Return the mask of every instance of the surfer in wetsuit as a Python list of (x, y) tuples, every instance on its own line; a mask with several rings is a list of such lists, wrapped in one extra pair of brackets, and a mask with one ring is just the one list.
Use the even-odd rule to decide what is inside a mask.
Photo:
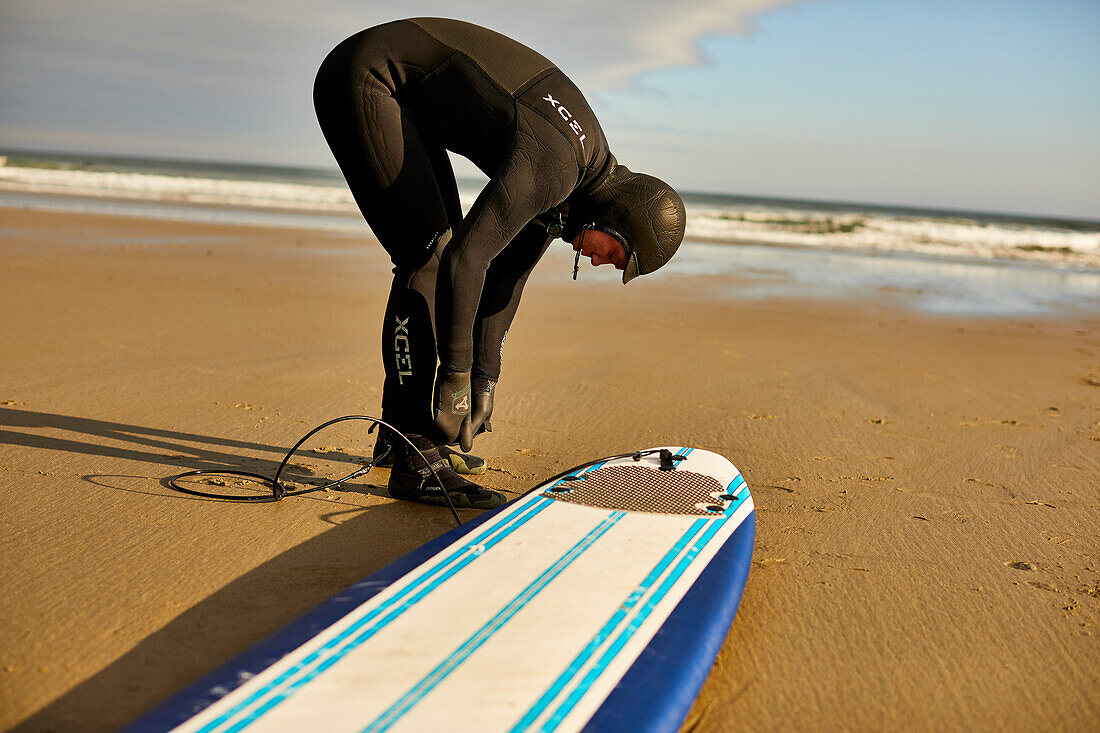
[[(666, 183), (618, 164), (594, 115), (578, 88), (545, 57), (512, 39), (476, 25), (448, 19), (424, 18), (396, 21), (362, 31), (343, 41), (326, 57), (317, 74), (313, 97), (321, 129), (366, 221), (392, 259), (394, 277), (384, 318), (382, 419), (406, 432), (436, 470), (444, 486), (438, 487), (421, 459), (395, 448), (389, 490), (393, 497), (441, 505), (445, 489), (458, 507), (493, 508), (505, 499), (457, 475), (455, 468), (469, 474), (479, 460), (447, 448), (456, 441), (469, 452), (474, 434), (489, 430), (504, 341), (527, 278), (553, 238), (560, 236), (596, 265), (611, 264), (623, 271), (623, 283), (659, 268), (671, 258), (684, 236), (685, 214), (682, 199)], [(491, 179), (464, 218), (447, 151), (467, 157)], [(391, 443), (382, 436), (374, 452), (378, 462), (385, 461)]]

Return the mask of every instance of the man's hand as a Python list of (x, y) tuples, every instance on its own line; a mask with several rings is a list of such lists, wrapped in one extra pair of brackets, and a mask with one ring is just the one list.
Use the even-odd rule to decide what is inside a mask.
[(471, 394), (470, 372), (453, 372), (446, 370), (441, 366), (436, 376), (434, 404), (435, 423), (444, 444), (453, 444), (457, 439), (463, 451), (469, 451), (472, 447), (473, 430), (470, 422)]
[(481, 377), (477, 377), (472, 380), (472, 409), (470, 422), (474, 435), (484, 432), (491, 432), (491, 425), (489, 419), (492, 413), (496, 381)]

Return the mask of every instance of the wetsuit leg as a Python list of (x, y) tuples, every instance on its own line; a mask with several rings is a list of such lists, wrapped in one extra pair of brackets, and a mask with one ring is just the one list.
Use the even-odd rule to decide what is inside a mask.
[(524, 286), (531, 272), (551, 242), (543, 225), (532, 222), (525, 226), (520, 232), (490, 264), (476, 318), (474, 330), (474, 376), (496, 381), (500, 376), (503, 342), (519, 305)]
[[(382, 418), (401, 430), (431, 436), (434, 430), (432, 400), (437, 358), (434, 307), (439, 260), (437, 251), (430, 254), (423, 265), (415, 269), (400, 265), (395, 257), (394, 277), (384, 317), (382, 332), (382, 356), (385, 375), (382, 400)], [(457, 187), (446, 151), (441, 148), (429, 148), (428, 153), (439, 188), (441, 201), (451, 230), (462, 219)]]
[(434, 318), (436, 276), (438, 269), (436, 247), (461, 215), (456, 185), (445, 150), (423, 138), (412, 116), (372, 74), (348, 61), (352, 56), (338, 47), (321, 66), (314, 91), (315, 105), (322, 131), (363, 215), (394, 263), (394, 277), (384, 319), (382, 338), (382, 356), (385, 375), (381, 417), (403, 431), (430, 434), (433, 423), (431, 404), (437, 357)]

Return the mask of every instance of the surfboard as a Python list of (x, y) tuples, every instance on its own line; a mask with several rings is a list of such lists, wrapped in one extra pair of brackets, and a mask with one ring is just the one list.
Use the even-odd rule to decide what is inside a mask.
[(595, 462), (545, 482), (522, 497), (462, 525), (355, 584), (138, 719), (124, 730), (223, 733), (239, 731), (675, 731), (680, 726), (710, 669), (734, 617), (748, 575), (754, 535), (754, 503), (742, 475), (725, 457), (700, 449), (669, 447)]

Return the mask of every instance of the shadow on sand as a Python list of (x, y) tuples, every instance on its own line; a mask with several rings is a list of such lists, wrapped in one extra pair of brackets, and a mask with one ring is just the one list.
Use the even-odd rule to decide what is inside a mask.
[[(107, 421), (0, 407), (0, 425), (9, 428), (49, 429), (65, 431), (82, 437), (61, 438), (0, 428), (0, 444), (14, 445), (94, 456), (125, 459), (168, 466), (177, 469), (174, 473), (190, 470), (246, 469), (272, 476), (289, 447), (283, 447)], [(240, 456), (242, 451), (270, 454), (271, 459), (260, 459)], [(331, 451), (328, 459), (356, 460), (351, 456)], [(81, 436), (97, 439), (94, 443)]]
[[(334, 527), (256, 567), (171, 620), (112, 663), (23, 721), (14, 731), (115, 730), (351, 584), (453, 527), (452, 517), (439, 509), (407, 503), (389, 503), (368, 507), (345, 505), (321, 517)], [(238, 468), (242, 461), (232, 450), (263, 451), (274, 458), (252, 462), (248, 470), (273, 473), (286, 448), (132, 425), (0, 407), (0, 423), (8, 428), (55, 428), (79, 435), (64, 439), (0, 429), (0, 441), (35, 448), (135, 460), (172, 467), (173, 473), (194, 468)], [(111, 485), (108, 475), (91, 475), (84, 480), (122, 490), (133, 490)], [(99, 444), (97, 440), (121, 441), (146, 448)], [(90, 629), (86, 632), (108, 637), (113, 631)], [(367, 494), (383, 493), (381, 487), (367, 486)], [(136, 597), (150, 592), (135, 588)], [(309, 500), (302, 496), (285, 501)]]

